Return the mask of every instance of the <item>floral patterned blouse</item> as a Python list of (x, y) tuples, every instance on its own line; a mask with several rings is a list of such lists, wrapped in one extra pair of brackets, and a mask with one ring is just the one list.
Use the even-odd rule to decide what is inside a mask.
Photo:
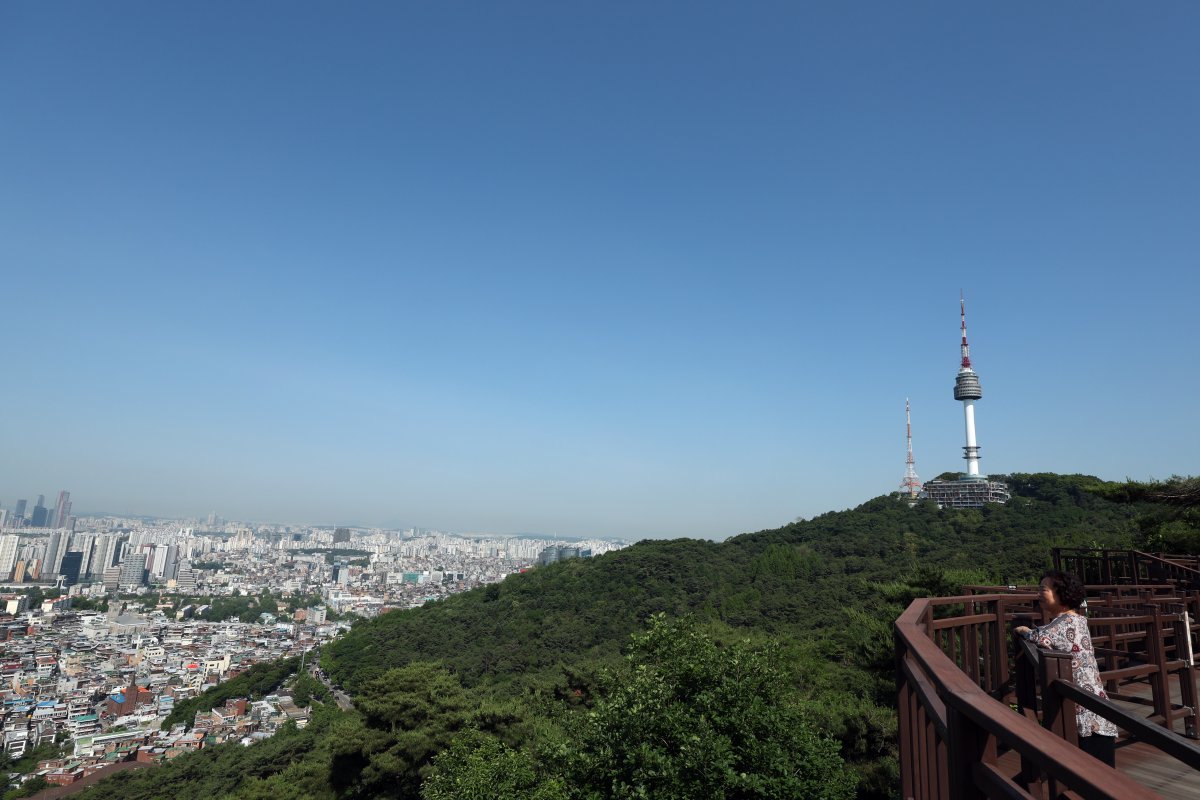
[[(1072, 654), (1072, 672), (1074, 682), (1083, 689), (1101, 697), (1107, 699), (1100, 677), (1086, 618), (1080, 614), (1063, 613), (1045, 625), (1031, 629), (1025, 637), (1044, 648)], [(1117, 737), (1118, 731), (1114, 724), (1094, 712), (1077, 705), (1077, 720), (1078, 736), (1085, 737), (1094, 734)]]

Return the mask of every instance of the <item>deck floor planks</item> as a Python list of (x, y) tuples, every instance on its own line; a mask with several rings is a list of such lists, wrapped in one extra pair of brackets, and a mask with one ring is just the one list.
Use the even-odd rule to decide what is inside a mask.
[[(1175, 759), (1150, 746), (1140, 743), (1130, 743), (1117, 748), (1117, 769), (1168, 800), (1195, 800), (1200, 797), (1200, 773)], [(999, 758), (998, 764), (1005, 775), (1014, 776), (1019, 772), (1020, 762), (1018, 753), (1010, 751)]]

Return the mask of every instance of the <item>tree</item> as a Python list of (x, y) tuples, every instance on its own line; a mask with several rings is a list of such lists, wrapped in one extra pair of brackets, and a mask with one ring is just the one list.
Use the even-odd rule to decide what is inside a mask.
[(423, 772), (428, 771), (433, 756), (447, 747), (457, 732), (468, 726), (471, 717), (472, 701), (457, 679), (437, 663), (417, 662), (403, 667), (389, 670), (365, 686), (354, 706), (363, 714), (367, 729), (361, 735), (362, 742), (336, 751), (346, 765), (359, 767), (358, 780), (364, 793), (368, 796), (397, 790), (402, 797), (417, 796)]
[(42, 775), (37, 775), (24, 782), (18, 787), (4, 794), (5, 800), (28, 797), (50, 786), (50, 783)]
[(421, 795), (424, 800), (567, 800), (569, 796), (563, 781), (555, 775), (540, 775), (532, 758), (528, 753), (507, 747), (497, 738), (475, 730), (469, 730), (457, 735), (449, 748), (435, 758), (432, 770), (422, 784)]
[(689, 621), (671, 620), (656, 614), (644, 633), (635, 634), (625, 668), (610, 675), (602, 697), (576, 728), (573, 741), (560, 756), (570, 765), (568, 783), (579, 788), (582, 799), (659, 797), (664, 800), (719, 800), (725, 798), (807, 798), (837, 800), (853, 796), (855, 779), (839, 757), (837, 743), (816, 733), (787, 689), (789, 682), (777, 665), (774, 651), (753, 650), (744, 643), (722, 648)]

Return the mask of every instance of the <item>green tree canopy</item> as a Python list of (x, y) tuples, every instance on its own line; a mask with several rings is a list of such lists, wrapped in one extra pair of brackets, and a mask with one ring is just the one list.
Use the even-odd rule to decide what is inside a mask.
[(730, 798), (804, 798), (836, 800), (853, 796), (856, 780), (843, 764), (835, 742), (816, 733), (787, 688), (791, 684), (778, 665), (775, 650), (755, 650), (743, 643), (722, 648), (690, 622), (654, 616), (645, 632), (635, 634), (625, 667), (612, 673), (594, 710), (579, 721), (565, 757), (571, 765), (569, 783), (578, 788), (580, 798), (658, 798), (662, 800), (718, 800)]

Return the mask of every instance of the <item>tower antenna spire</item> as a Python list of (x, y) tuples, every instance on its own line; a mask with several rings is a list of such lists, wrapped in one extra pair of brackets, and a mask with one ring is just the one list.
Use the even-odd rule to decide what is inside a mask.
[(961, 368), (971, 369), (971, 364), (969, 354), (969, 348), (965, 318), (965, 300), (960, 289), (960, 307), (961, 329)]
[(905, 412), (906, 422), (906, 438), (907, 450), (905, 474), (900, 486), (901, 492), (909, 495), (910, 505), (914, 505), (922, 486), (920, 480), (916, 474), (912, 446), (911, 420), (909, 399), (906, 398)]

